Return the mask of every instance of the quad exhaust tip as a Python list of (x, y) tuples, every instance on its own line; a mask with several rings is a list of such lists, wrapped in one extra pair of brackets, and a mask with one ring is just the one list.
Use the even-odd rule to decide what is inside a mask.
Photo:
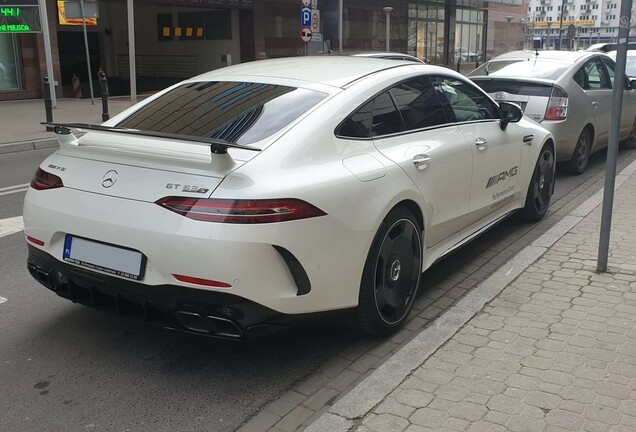
[(198, 313), (186, 311), (176, 311), (175, 315), (180, 324), (188, 330), (199, 333), (202, 333), (215, 336), (226, 337), (235, 339), (242, 338), (244, 334), (243, 330), (233, 321), (226, 318), (208, 315), (204, 316)]

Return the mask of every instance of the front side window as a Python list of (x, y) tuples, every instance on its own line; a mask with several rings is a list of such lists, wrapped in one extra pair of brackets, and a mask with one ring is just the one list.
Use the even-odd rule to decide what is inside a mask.
[(420, 77), (400, 84), (391, 89), (390, 93), (393, 98), (404, 121), (406, 130), (413, 130), (440, 125), (444, 124), (448, 122), (435, 88), (427, 77)]
[(195, 82), (181, 85), (157, 98), (119, 123), (117, 127), (218, 139), (240, 144), (251, 144), (266, 138), (279, 131), (326, 97), (326, 93), (272, 84), (244, 82)]
[(483, 92), (460, 80), (448, 77), (437, 77), (433, 79), (436, 86), (440, 89), (441, 93), (448, 101), (457, 122), (476, 121), (496, 119), (499, 120), (500, 116), (499, 110), (495, 103)]

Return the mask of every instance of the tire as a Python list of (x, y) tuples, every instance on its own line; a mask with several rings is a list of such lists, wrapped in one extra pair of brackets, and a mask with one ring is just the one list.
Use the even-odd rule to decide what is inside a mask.
[(551, 146), (547, 144), (542, 148), (533, 173), (528, 189), (525, 205), (522, 211), (522, 215), (526, 221), (535, 222), (541, 220), (545, 215), (549, 206), (554, 187), (555, 175), (555, 157), (554, 152)]
[(633, 126), (627, 139), (620, 143), (620, 147), (624, 149), (636, 149), (636, 119), (633, 124)]
[(407, 209), (398, 207), (389, 212), (378, 230), (371, 247), (363, 271), (359, 296), (359, 304), (356, 310), (355, 319), (355, 326), (363, 332), (378, 336), (390, 334), (402, 326), (411, 311), (416, 295), (422, 271), (422, 228), (412, 213)]
[(592, 140), (592, 135), (589, 129), (585, 128), (581, 133), (577, 141), (577, 143), (571, 159), (568, 164), (568, 171), (574, 175), (579, 175), (584, 172), (589, 162)]

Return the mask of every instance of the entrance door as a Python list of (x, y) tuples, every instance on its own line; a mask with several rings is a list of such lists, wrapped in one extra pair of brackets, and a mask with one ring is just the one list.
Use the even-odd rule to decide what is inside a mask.
[[(85, 45), (84, 40), (84, 36), (82, 31), (61, 31), (57, 33), (61, 75), (61, 84), (63, 87), (63, 93), (65, 97), (73, 97), (72, 82), (73, 75), (76, 75), (80, 80), (82, 91), (82, 95), (85, 99), (90, 96)], [(99, 95), (99, 84), (97, 78), (97, 72), (101, 64), (99, 52), (99, 44), (98, 33), (94, 32), (87, 32), (94, 92), (95, 95)]]

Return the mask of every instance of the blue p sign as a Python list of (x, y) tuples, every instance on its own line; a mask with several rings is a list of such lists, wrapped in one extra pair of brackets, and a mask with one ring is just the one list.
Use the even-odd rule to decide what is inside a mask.
[(310, 27), (311, 25), (311, 16), (312, 16), (311, 12), (311, 8), (307, 7), (302, 7), (301, 10), (301, 27)]

